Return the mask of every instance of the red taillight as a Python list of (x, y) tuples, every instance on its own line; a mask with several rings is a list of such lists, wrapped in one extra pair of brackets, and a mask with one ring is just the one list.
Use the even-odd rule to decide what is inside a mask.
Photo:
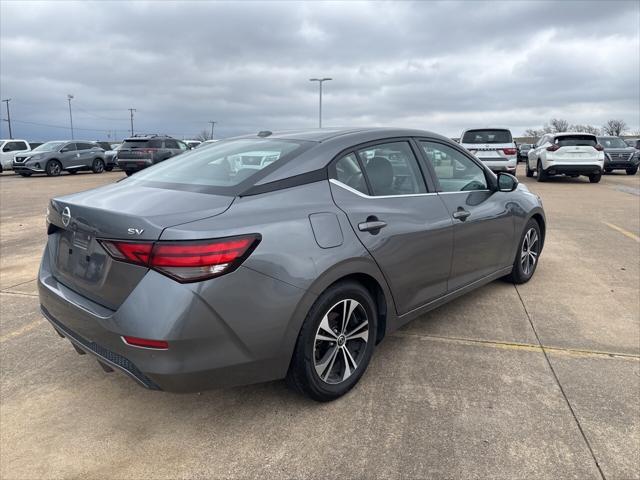
[(505, 155), (516, 155), (517, 151), (516, 148), (504, 148), (502, 149)]
[(167, 350), (169, 347), (168, 342), (160, 340), (155, 340), (139, 338), (137, 337), (123, 336), (122, 338), (125, 343), (131, 346), (146, 348), (162, 350)]
[(552, 152), (556, 151), (561, 147), (558, 144), (554, 144), (546, 148), (546, 150)]
[(200, 241), (150, 242), (126, 242), (102, 240), (101, 243), (107, 252), (115, 259), (152, 268), (180, 282), (190, 282), (199, 281), (215, 277), (235, 270), (242, 262), (250, 254), (260, 241), (260, 235), (254, 234), (242, 236)]
[(604, 149), (602, 145), (598, 144), (595, 145), (597, 146), (593, 147), (598, 151), (603, 151)]

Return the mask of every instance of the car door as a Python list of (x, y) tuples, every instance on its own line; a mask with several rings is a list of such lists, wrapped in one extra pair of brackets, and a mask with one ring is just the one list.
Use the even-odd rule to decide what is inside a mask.
[(394, 298), (398, 314), (404, 314), (423, 305), (445, 293), (452, 258), (453, 222), (444, 205), (435, 192), (431, 180), (427, 177), (427, 184), (416, 158), (414, 147), (407, 138), (359, 147), (335, 160), (330, 167), (331, 175), (330, 185), (334, 201), (346, 213), (357, 237), (378, 264), (388, 283)]
[(88, 143), (76, 143), (79, 155), (79, 159), (82, 164), (86, 167), (92, 167), (94, 158), (97, 156), (95, 148), (96, 148), (94, 144)]
[(528, 162), (530, 170), (535, 170), (537, 167), (537, 162), (540, 157), (541, 152), (548, 142), (549, 136), (547, 135), (543, 135), (528, 153)]
[(453, 291), (493, 273), (513, 263), (513, 258), (509, 258), (514, 238), (514, 219), (505, 196), (491, 188), (490, 173), (476, 160), (462, 150), (435, 140), (424, 140), (418, 142), (421, 147), (423, 158), (437, 183), (438, 195), (445, 205), (454, 224), (453, 243), (453, 255), (448, 290)]
[(59, 155), (59, 159), (62, 166), (64, 170), (70, 167), (75, 167), (80, 165), (79, 154), (77, 150), (75, 142), (70, 142), (61, 148)]

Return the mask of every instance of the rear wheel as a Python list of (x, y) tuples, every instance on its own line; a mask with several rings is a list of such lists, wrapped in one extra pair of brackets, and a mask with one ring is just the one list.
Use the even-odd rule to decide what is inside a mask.
[(604, 171), (606, 173), (610, 173), (614, 170), (610, 168), (605, 168)]
[(525, 161), (526, 165), (526, 177), (533, 177), (534, 173), (535, 172), (531, 169), (530, 169), (528, 160)]
[(627, 175), (634, 175), (636, 174), (638, 170), (638, 166), (636, 165), (637, 166), (627, 168), (626, 171)]
[(100, 174), (98, 173), (103, 173), (105, 167), (103, 159), (97, 158), (93, 161), (92, 168), (93, 173)]
[(588, 176), (590, 182), (593, 183), (599, 183), (601, 179), (602, 175), (601, 173), (596, 173), (598, 174), (592, 174)]
[(33, 174), (29, 172), (19, 172), (19, 175), (23, 177), (29, 177)]
[(548, 176), (542, 167), (542, 164), (540, 160), (538, 160), (537, 165), (537, 181), (539, 182), (543, 182), (547, 180)]
[(114, 166), (113, 165), (109, 165), (104, 167), (105, 171), (110, 172), (113, 170)]
[(520, 241), (519, 246), (513, 266), (512, 272), (505, 278), (516, 284), (520, 284), (528, 282), (535, 272), (538, 262), (539, 255), (541, 251), (542, 240), (539, 223), (535, 220), (530, 218), (525, 228)]
[(47, 176), (59, 176), (62, 171), (62, 166), (59, 161), (55, 160), (50, 160), (46, 165), (45, 169)]
[(318, 298), (307, 315), (298, 338), (287, 377), (287, 382), (291, 387), (317, 401), (331, 401), (347, 393), (359, 380), (366, 370), (374, 349), (376, 330), (376, 306), (369, 292), (360, 284), (353, 282), (341, 282), (329, 288)]
[(135, 171), (129, 170), (124, 170), (124, 171), (126, 175), (127, 176), (131, 176), (134, 172)]
[(68, 170), (68, 172), (70, 175), (74, 175), (78, 173), (78, 170)]

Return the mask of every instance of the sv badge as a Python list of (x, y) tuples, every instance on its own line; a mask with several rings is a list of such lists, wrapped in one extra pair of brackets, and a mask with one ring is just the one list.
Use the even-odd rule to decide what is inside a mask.
[(144, 229), (130, 228), (128, 228), (128, 234), (131, 235), (141, 235), (144, 231)]

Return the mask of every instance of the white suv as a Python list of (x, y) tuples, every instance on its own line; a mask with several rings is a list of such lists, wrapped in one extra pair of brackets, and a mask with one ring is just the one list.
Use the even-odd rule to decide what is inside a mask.
[(5, 170), (11, 170), (13, 160), (16, 154), (29, 152), (32, 149), (27, 141), (19, 139), (0, 139), (0, 174)]
[(604, 163), (604, 148), (599, 144), (594, 134), (583, 133), (565, 132), (544, 135), (528, 153), (528, 158), (526, 168), (526, 176), (531, 177), (537, 171), (537, 180), (541, 182), (546, 180), (549, 176), (563, 174), (574, 177), (581, 175), (587, 175), (591, 183), (598, 183), (601, 179)]
[(496, 172), (501, 171), (506, 171), (515, 175), (517, 164), (517, 149), (510, 130), (503, 128), (478, 128), (463, 131), (460, 140), (460, 144), (492, 170)]

